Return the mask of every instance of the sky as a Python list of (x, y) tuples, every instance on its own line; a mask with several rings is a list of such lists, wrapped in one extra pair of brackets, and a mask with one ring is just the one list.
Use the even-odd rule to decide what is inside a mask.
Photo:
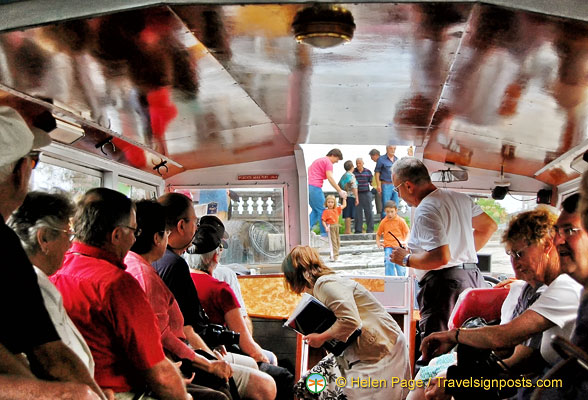
[[(355, 166), (356, 158), (361, 157), (364, 161), (364, 167), (374, 172), (375, 164), (371, 159), (369, 155), (369, 151), (374, 148), (378, 149), (381, 155), (385, 154), (385, 149), (386, 145), (377, 146), (371, 145), (340, 145), (328, 144), (324, 145), (318, 144), (300, 144), (303, 151), (307, 168), (315, 160), (326, 155), (331, 149), (336, 148), (341, 149), (343, 156), (343, 161), (334, 164), (333, 175), (337, 183), (344, 172), (343, 164), (347, 160), (352, 160)], [(515, 200), (511, 196), (507, 195), (504, 200), (498, 202), (510, 213), (520, 211), (522, 205), (520, 201)], [(397, 146), (395, 155), (400, 158), (407, 155), (408, 146)], [(324, 190), (331, 190), (330, 184), (325, 180), (323, 187)], [(522, 196), (514, 196), (519, 199)]]

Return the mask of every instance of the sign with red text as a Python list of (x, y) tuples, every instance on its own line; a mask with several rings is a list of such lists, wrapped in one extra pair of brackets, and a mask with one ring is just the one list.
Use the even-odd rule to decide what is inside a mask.
[(278, 179), (279, 175), (277, 174), (260, 174), (258, 175), (238, 175), (238, 179), (239, 181), (250, 180), (274, 180)]

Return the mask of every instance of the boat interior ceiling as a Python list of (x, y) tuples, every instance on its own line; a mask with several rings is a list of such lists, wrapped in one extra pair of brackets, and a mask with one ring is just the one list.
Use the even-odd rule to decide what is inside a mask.
[[(63, 125), (81, 127), (85, 133), (72, 146), (154, 173), (153, 167), (167, 160), (167, 178), (184, 170), (262, 160), (291, 155), (298, 144), (325, 144), (416, 145), (423, 159), (475, 169), (498, 171), (534, 178), (548, 185), (559, 185), (578, 176), (569, 163), (588, 149), (588, 25), (583, 14), (577, 19), (481, 2), (346, 3), (212, 4), (182, 2), (107, 12), (20, 29), (3, 29), (0, 33), (0, 103), (15, 106), (36, 126), (51, 112)], [(302, 20), (301, 11), (309, 7), (350, 12), (355, 28), (349, 43), (323, 49), (295, 41), (292, 24)]]

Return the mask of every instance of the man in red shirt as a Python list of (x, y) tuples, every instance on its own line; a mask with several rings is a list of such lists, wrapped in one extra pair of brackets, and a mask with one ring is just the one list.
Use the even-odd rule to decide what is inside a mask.
[(137, 226), (134, 206), (130, 199), (118, 192), (104, 188), (95, 188), (87, 192), (79, 203), (74, 223), (77, 240), (67, 254), (62, 268), (51, 279), (63, 295), (64, 306), (89, 345), (95, 361), (95, 379), (102, 388), (112, 390), (119, 399), (134, 398), (148, 388), (157, 399), (181, 400), (190, 399), (180, 374), (171, 362), (165, 358), (161, 343), (161, 337), (155, 316), (143, 290), (135, 279), (125, 271), (123, 259), (135, 241)]

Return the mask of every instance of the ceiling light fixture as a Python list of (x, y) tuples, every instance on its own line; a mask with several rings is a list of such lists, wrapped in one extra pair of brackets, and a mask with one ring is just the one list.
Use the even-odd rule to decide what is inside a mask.
[(303, 43), (320, 48), (327, 48), (348, 42), (352, 39), (355, 28), (354, 20), (350, 11), (341, 7), (333, 6), (317, 5), (302, 9), (295, 15), (292, 27), (295, 38), (298, 42)]
[(85, 136), (85, 132), (81, 125), (68, 121), (59, 118), (54, 116), (55, 120), (56, 128), (49, 132), (50, 137), (54, 140), (61, 143), (68, 144), (72, 144)]

